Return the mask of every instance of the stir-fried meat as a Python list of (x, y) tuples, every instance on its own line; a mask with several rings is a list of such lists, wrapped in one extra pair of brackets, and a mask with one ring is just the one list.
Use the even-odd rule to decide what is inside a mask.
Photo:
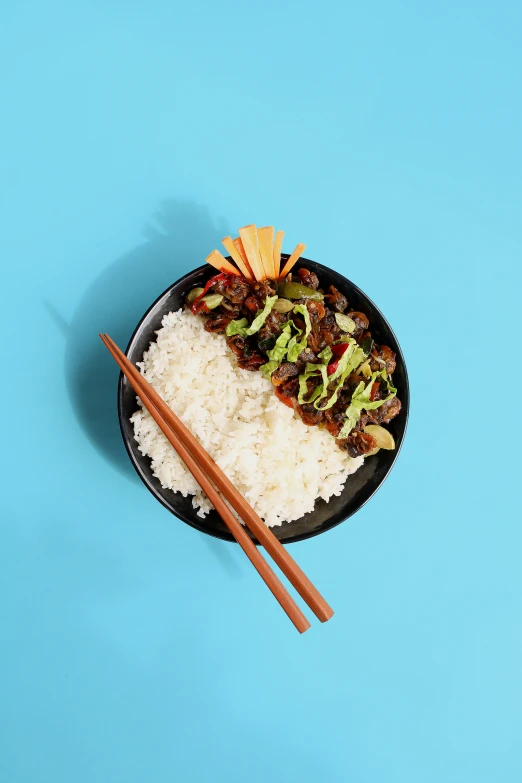
[(319, 286), (319, 280), (316, 274), (304, 268), (300, 268), (298, 272), (299, 281), (304, 285), (313, 289), (317, 290)]
[[(209, 289), (209, 293), (215, 293), (225, 295), (226, 290), (230, 283), (230, 276), (226, 275), (222, 275), (222, 279), (216, 279), (212, 284)], [(221, 277), (220, 275), (216, 277)]]
[(244, 305), (250, 312), (255, 314), (259, 309), (262, 309), (263, 305), (262, 300), (257, 297), (253, 295), (245, 299)]
[[(388, 381), (396, 366), (396, 355), (388, 346), (373, 344), (367, 316), (362, 312), (349, 310), (347, 298), (332, 284), (322, 300), (306, 298), (292, 300), (292, 305), (306, 305), (312, 329), (307, 338), (307, 345), (294, 363), (283, 360), (270, 377), (278, 400), (297, 411), (304, 423), (310, 426), (321, 425), (336, 438), (339, 446), (353, 457), (368, 454), (375, 446), (375, 439), (363, 430), (367, 424), (387, 424), (400, 413), (401, 403), (396, 397), (384, 402), (389, 393)], [(339, 343), (342, 332), (336, 320), (336, 313), (346, 313), (356, 323), (352, 336), (366, 353), (371, 350), (368, 361), (372, 372), (387, 371), (388, 379), (377, 378), (372, 384), (368, 401), (382, 403), (374, 410), (362, 410), (358, 420), (347, 438), (339, 439), (339, 435), (347, 419), (346, 412), (351, 403), (354, 392), (361, 383), (368, 384), (368, 379), (360, 370), (352, 372), (337, 391), (337, 400), (331, 408), (317, 410), (311, 398), (318, 385), (323, 383), (320, 373), (307, 378), (303, 405), (298, 403), (301, 377), (307, 365), (323, 363), (323, 358), (318, 355), (327, 346), (332, 346), (333, 355), (329, 362), (328, 375), (332, 375), (342, 355), (342, 347)], [(244, 318), (249, 325), (264, 308), (266, 298), (274, 295), (277, 284), (273, 281), (251, 282), (242, 277), (223, 274), (213, 281), (208, 290), (222, 295), (223, 299), (215, 309), (197, 308), (205, 318), (205, 329), (210, 332), (224, 333), (230, 321)], [(306, 327), (304, 316), (291, 310), (282, 314), (274, 309), (269, 313), (260, 329), (251, 336), (243, 337), (237, 334), (227, 338), (227, 344), (236, 356), (239, 367), (254, 372), (269, 361), (268, 353), (274, 346), (286, 322), (290, 319), (301, 332), (300, 338), (292, 326), (292, 336), (302, 340)], [(303, 267), (287, 275), (286, 282), (297, 283), (317, 291), (320, 287), (320, 280), (316, 274)], [(328, 394), (334, 389), (331, 384)]]
[(300, 353), (297, 362), (302, 368), (307, 363), (318, 363), (319, 361), (315, 354), (311, 348), (307, 347)]
[(249, 283), (245, 278), (237, 277), (233, 277), (229, 285), (224, 291), (224, 295), (231, 303), (236, 304), (243, 305), (245, 301), (250, 295), (251, 291), (251, 287)]
[(282, 364), (272, 373), (271, 378), (272, 383), (276, 386), (280, 386), (290, 379), (299, 375), (299, 370), (295, 363), (286, 362)]
[(299, 378), (295, 377), (289, 380), (277, 388), (283, 396), (290, 397), (297, 397), (299, 388)]
[(369, 415), (365, 412), (361, 412), (361, 414), (354, 428), (355, 431), (359, 431), (364, 430), (364, 427), (368, 424), (369, 420)]
[(253, 284), (254, 293), (263, 301), (269, 296), (273, 296), (275, 294), (275, 290), (271, 281), (265, 280), (266, 281), (257, 282)]
[(344, 312), (348, 306), (348, 302), (346, 298), (335, 286), (331, 285), (328, 292), (325, 296), (325, 300), (332, 309), (337, 312), (344, 313)]
[(224, 333), (229, 323), (233, 320), (230, 316), (220, 313), (215, 316), (207, 318), (204, 325), (205, 330), (209, 332)]
[(341, 331), (335, 319), (334, 313), (329, 309), (325, 307), (325, 313), (319, 324), (322, 337), (324, 340), (326, 345), (330, 345), (338, 339), (341, 333)]
[(238, 359), (238, 366), (245, 370), (253, 371), (257, 371), (261, 365), (265, 364), (267, 360), (263, 353), (251, 351), (248, 356), (245, 354), (243, 357)]
[(336, 404), (325, 411), (326, 428), (334, 437), (338, 436), (342, 428), (344, 421), (344, 416), (345, 406)]
[(385, 402), (378, 408), (374, 410), (368, 411), (368, 415), (370, 423), (375, 424), (386, 424), (388, 423), (399, 414), (402, 406), (400, 401), (397, 397), (393, 397), (392, 399)]
[(321, 330), (313, 331), (308, 335), (307, 342), (308, 347), (317, 354), (321, 352), (326, 345), (327, 344), (324, 336)]
[(323, 421), (325, 416), (324, 412), (315, 408), (313, 404), (305, 404), (301, 405), (297, 404), (296, 408), (304, 423), (309, 426), (314, 426)]
[(371, 338), (371, 334), (370, 331), (366, 330), (358, 334), (355, 338), (356, 342), (360, 345), (368, 338)]
[(355, 337), (368, 329), (369, 321), (366, 315), (360, 312), (356, 311), (350, 311), (347, 315), (355, 322), (356, 328), (352, 335)]
[(245, 342), (244, 338), (239, 335), (234, 335), (227, 338), (227, 344), (236, 355), (243, 358), (243, 354), (245, 346)]
[(392, 374), (395, 370), (396, 366), (396, 354), (386, 345), (379, 346), (375, 345), (372, 350), (370, 357), (371, 361), (371, 367), (372, 371), (386, 370), (388, 374)]
[(236, 319), (240, 317), (242, 310), (241, 305), (228, 302), (229, 301), (224, 299), (221, 306), (226, 313), (226, 315), (230, 316), (232, 319)]
[(374, 437), (370, 434), (359, 431), (352, 431), (346, 439), (338, 440), (338, 444), (341, 449), (347, 452), (350, 456), (354, 458), (359, 456), (363, 456), (376, 447), (377, 443)]
[(307, 307), (310, 317), (311, 323), (317, 323), (323, 319), (325, 314), (325, 308), (322, 302), (309, 300), (307, 302)]

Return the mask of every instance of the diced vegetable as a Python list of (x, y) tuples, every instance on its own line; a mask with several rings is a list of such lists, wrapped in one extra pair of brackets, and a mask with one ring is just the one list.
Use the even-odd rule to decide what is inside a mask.
[(370, 424), (364, 428), (364, 432), (365, 432), (371, 435), (375, 438), (378, 447), (387, 450), (395, 450), (395, 442), (391, 433), (382, 426)]
[(337, 324), (342, 331), (349, 334), (353, 333), (356, 327), (355, 321), (350, 317), (341, 313), (337, 312), (335, 314), (335, 319)]
[(205, 303), (207, 308), (210, 310), (214, 309), (220, 305), (223, 300), (223, 295), (219, 294), (211, 294), (203, 297), (201, 301)]
[(204, 293), (204, 288), (202, 287), (196, 287), (189, 292), (187, 296), (187, 301), (191, 304), (193, 303), (195, 299)]
[(286, 313), (291, 311), (294, 306), (293, 302), (288, 299), (278, 298), (274, 305), (274, 311), (281, 313)]
[(316, 301), (321, 301), (325, 298), (323, 294), (307, 286), (305, 286), (299, 283), (295, 283), (281, 282), (278, 287), (278, 295), (288, 299), (308, 299)]

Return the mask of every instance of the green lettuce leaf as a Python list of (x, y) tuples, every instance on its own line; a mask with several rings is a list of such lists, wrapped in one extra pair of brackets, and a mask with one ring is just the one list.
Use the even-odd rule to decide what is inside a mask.
[(348, 347), (340, 359), (339, 364), (335, 372), (328, 379), (330, 386), (337, 381), (337, 384), (327, 402), (323, 406), (318, 404), (325, 395), (315, 402), (315, 407), (319, 410), (326, 410), (332, 407), (337, 401), (339, 392), (348, 376), (360, 363), (365, 354), (359, 347), (352, 337), (348, 343)]
[(337, 437), (340, 439), (348, 437), (353, 428), (357, 423), (360, 416), (360, 411), (356, 408), (350, 404), (346, 410), (345, 414), (346, 418), (342, 428)]
[(305, 321), (305, 333), (301, 340), (299, 340), (303, 331), (294, 325), (294, 328), (298, 329), (298, 334), (292, 337), (288, 345), (288, 349), (287, 360), (290, 362), (296, 362), (300, 354), (307, 346), (307, 340), (312, 328), (309, 313), (306, 305), (299, 304), (294, 307), (293, 312), (302, 314)]
[[(351, 402), (345, 412), (346, 420), (337, 438), (346, 438), (356, 424), (360, 416), (362, 410), (374, 410), (378, 408), (385, 402), (393, 398), (397, 394), (397, 389), (391, 385), (387, 375), (386, 370), (373, 372), (367, 386), (363, 380), (358, 385), (353, 393)], [(379, 376), (387, 382), (388, 394), (385, 399), (370, 401), (370, 398), (373, 385)]]
[(259, 367), (259, 370), (266, 379), (270, 380), (272, 372), (279, 366), (280, 362), (276, 361), (270, 361)]
[(264, 324), (279, 296), (275, 295), (272, 297), (266, 297), (265, 304), (263, 310), (259, 312), (254, 319), (250, 327), (247, 327), (248, 322), (246, 318), (241, 319), (238, 321), (231, 321), (226, 328), (226, 335), (230, 336), (238, 334), (244, 337), (250, 336), (258, 332)]
[(280, 335), (279, 335), (273, 348), (267, 352), (270, 361), (278, 362), (278, 364), (282, 362), (287, 352), (287, 344), (291, 337), (291, 331), (292, 321), (288, 321), (283, 327)]

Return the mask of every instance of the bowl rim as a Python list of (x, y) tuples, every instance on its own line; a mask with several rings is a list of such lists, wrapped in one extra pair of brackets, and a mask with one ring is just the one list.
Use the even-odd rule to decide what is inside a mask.
[[(284, 538), (281, 542), (285, 545), (309, 539), (333, 529), (354, 515), (370, 501), (385, 482), (395, 465), (405, 439), (409, 420), (410, 395), (408, 371), (402, 348), (393, 329), (380, 309), (364, 291), (338, 271), (311, 259), (301, 257), (298, 263), (309, 263), (327, 272), (333, 272), (339, 276), (361, 296), (369, 302), (378, 314), (394, 339), (397, 347), (397, 353), (404, 371), (404, 394), (401, 398), (404, 428), (402, 437), (385, 474), (372, 491), (357, 507), (338, 520), (309, 531)], [(124, 429), (123, 394), (124, 375), (120, 370), (117, 393), (117, 403), (119, 426), (124, 444), (132, 464), (142, 482), (156, 499), (174, 516), (195, 529), (220, 540), (237, 543), (231, 534), (226, 535), (198, 523), (199, 517), (193, 518), (173, 510), (158, 490), (143, 473), (136, 457), (137, 446), (133, 449), (134, 440), (128, 437)], [(156, 298), (143, 315), (136, 326), (125, 349), (125, 355), (128, 356), (136, 337), (150, 313), (155, 307), (173, 288), (178, 286), (196, 274), (211, 270), (206, 263), (190, 271), (172, 283)], [(282, 259), (286, 260), (290, 254), (281, 253)], [(253, 537), (254, 543), (259, 547), (259, 542)], [(293, 523), (283, 523), (283, 525), (290, 525)], [(229, 255), (226, 259), (231, 260)]]

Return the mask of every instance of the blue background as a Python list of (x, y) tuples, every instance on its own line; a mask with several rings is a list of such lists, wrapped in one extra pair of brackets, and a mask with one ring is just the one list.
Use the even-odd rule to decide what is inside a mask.
[[(105, 783), (155, 781), (378, 783), (520, 781), (522, 669), (520, 486), (520, 286), (522, 194), (521, 22), (519, 2), (267, 3), (78, 2), (50, 0), (4, 6), (0, 46), (2, 122), (0, 126), (3, 377), (3, 452), (0, 557), (0, 779), (6, 783)], [(237, 547), (205, 537), (169, 516), (134, 476), (119, 436), (115, 406), (117, 372), (96, 334), (104, 329), (124, 346), (136, 322), (153, 299), (180, 274), (197, 265), (225, 234), (251, 221), (286, 229), (285, 250), (304, 240), (310, 257), (337, 268), (363, 288), (388, 316), (406, 353), (413, 395), (409, 433), (397, 465), (378, 495), (348, 523), (290, 550), (336, 609), (334, 620), (299, 637)]]

